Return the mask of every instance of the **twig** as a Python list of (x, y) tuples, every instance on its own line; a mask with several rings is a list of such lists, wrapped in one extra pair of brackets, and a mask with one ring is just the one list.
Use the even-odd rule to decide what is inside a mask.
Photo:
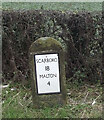
[(23, 108), (23, 104), (19, 102), (19, 103)]
[(83, 118), (86, 110), (84, 110), (82, 115), (81, 118)]
[(9, 87), (9, 83), (8, 85), (3, 85), (2, 88), (6, 88)]
[(87, 97), (89, 93), (88, 91), (84, 99), (84, 103), (85, 102)]
[(27, 106), (31, 103), (32, 103), (32, 95), (29, 99)]
[(23, 84), (23, 88), (26, 90), (27, 90), (25, 86)]
[(92, 102), (92, 106), (93, 105), (95, 104), (97, 99), (98, 99), (100, 95)]
[(9, 106), (15, 97), (19, 95), (21, 91), (19, 92), (15, 95), (14, 95), (12, 99), (8, 104), (8, 106)]
[(27, 94), (28, 93), (26, 93), (23, 99), (24, 100), (26, 100)]

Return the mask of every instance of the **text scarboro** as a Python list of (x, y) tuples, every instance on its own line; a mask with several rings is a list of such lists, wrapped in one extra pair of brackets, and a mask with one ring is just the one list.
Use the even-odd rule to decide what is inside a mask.
[(46, 58), (40, 59), (36, 59), (36, 63), (46, 63), (53, 62), (57, 62), (57, 58), (48, 58), (46, 55)]

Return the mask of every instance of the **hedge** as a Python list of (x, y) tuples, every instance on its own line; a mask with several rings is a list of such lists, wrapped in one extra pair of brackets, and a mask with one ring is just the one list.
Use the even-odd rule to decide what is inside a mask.
[(3, 11), (2, 15), (3, 29), (2, 34), (3, 44), (2, 48), (3, 52), (3, 61), (2, 59), (3, 65), (3, 81), (12, 80), (17, 82), (29, 80), (29, 76), (28, 55), (28, 51), (31, 44), (36, 40), (41, 37), (52, 37), (60, 41), (65, 51), (66, 58), (65, 59), (66, 69), (66, 73), (67, 81), (78, 80), (79, 82), (83, 80), (93, 82), (102, 79), (101, 69), (102, 67), (101, 61), (101, 57), (102, 49), (101, 51), (102, 39), (102, 22), (101, 13), (93, 13), (82, 11), (84, 12), (76, 12), (78, 13), (68, 11), (64, 12), (60, 11), (44, 10), (24, 11), (20, 11), (16, 10), (18, 11)]

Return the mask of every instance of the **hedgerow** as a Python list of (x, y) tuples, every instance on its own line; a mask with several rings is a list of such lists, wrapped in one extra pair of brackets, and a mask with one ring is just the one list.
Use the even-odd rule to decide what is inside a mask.
[(52, 37), (61, 42), (62, 45), (65, 51), (66, 75), (67, 79), (74, 80), (82, 81), (82, 80), (95, 82), (94, 81), (102, 80), (102, 66), (101, 61), (102, 51), (101, 46), (102, 48), (102, 21), (101, 12), (97, 13), (83, 12), (76, 12), (78, 13), (68, 11), (64, 12), (63, 11), (43, 10), (34, 10), (22, 11), (16, 10), (18, 11), (3, 11), (2, 15), (3, 29), (2, 33), (3, 37), (2, 38), (3, 44), (2, 48), (3, 52), (2, 53), (3, 57), (2, 63), (3, 61), (3, 79), (4, 81), (8, 80), (19, 81), (25, 82), (23, 81), (29, 80), (28, 51), (31, 44), (36, 40), (41, 37)]

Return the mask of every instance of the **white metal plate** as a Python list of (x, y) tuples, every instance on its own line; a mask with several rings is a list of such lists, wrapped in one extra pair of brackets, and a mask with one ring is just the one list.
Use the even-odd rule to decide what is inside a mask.
[(39, 94), (47, 94), (56, 93), (60, 93), (60, 87), (59, 72), (59, 63), (58, 54), (54, 53), (56, 54), (49, 54), (35, 55), (35, 61), (36, 69), (35, 67), (36, 72), (37, 88), (38, 95)]

